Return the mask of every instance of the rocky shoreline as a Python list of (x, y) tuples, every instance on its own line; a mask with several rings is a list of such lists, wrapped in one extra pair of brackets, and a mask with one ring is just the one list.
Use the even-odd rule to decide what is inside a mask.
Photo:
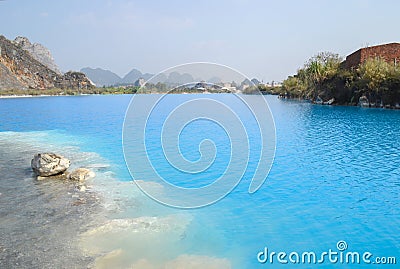
[[(222, 257), (196, 255), (187, 251), (188, 227), (194, 218), (186, 212), (181, 212), (155, 204), (144, 195), (133, 182), (117, 181), (107, 161), (95, 153), (81, 152), (78, 147), (48, 144), (47, 139), (31, 138), (28, 133), (5, 132), (0, 134), (0, 216), (0, 268), (20, 268), (24, 269), (39, 268), (133, 268), (166, 269), (183, 268), (192, 269), (196, 268), (227, 269), (231, 268), (230, 261)], [(155, 259), (151, 254), (155, 252), (165, 254)], [(77, 188), (83, 183), (87, 189)], [(50, 152), (62, 152), (65, 156)], [(94, 178), (90, 171), (97, 173)]]
[(82, 192), (86, 191), (87, 187), (85, 183), (86, 181), (95, 177), (95, 173), (89, 169), (80, 167), (76, 169), (71, 172), (66, 172), (70, 165), (70, 160), (60, 155), (53, 153), (36, 153), (31, 161), (31, 167), (36, 176), (37, 181), (38, 180), (52, 179), (69, 180), (78, 183), (75, 185), (76, 189)]
[(278, 98), (282, 100), (296, 101), (303, 102), (308, 102), (315, 105), (332, 106), (341, 106), (354, 107), (371, 108), (375, 108), (393, 110), (398, 110), (400, 109), (400, 105), (398, 104), (393, 106), (387, 105), (379, 105), (375, 103), (372, 103), (368, 101), (364, 101), (365, 99), (360, 98), (360, 101), (357, 103), (337, 103), (334, 98), (330, 99), (326, 101), (319, 99), (315, 101), (310, 101), (312, 100), (296, 97), (291, 97), (287, 95), (283, 94), (279, 95), (278, 94)]
[[(96, 258), (83, 253), (79, 245), (79, 239), (81, 234), (96, 226), (100, 222), (105, 221), (104, 207), (101, 196), (91, 188), (91, 181), (86, 181), (87, 188), (83, 191), (77, 187), (79, 180), (59, 180), (55, 178), (50, 178), (43, 180), (36, 180), (37, 174), (29, 167), (32, 157), (37, 151), (36, 147), (24, 143), (18, 144), (5, 138), (0, 140), (0, 193), (0, 230), (0, 268), (90, 268)], [(76, 176), (70, 176), (76, 179)]]

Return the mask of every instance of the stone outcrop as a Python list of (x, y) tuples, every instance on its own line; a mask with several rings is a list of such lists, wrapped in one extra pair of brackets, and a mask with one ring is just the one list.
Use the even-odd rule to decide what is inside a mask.
[(60, 155), (53, 153), (41, 153), (35, 154), (31, 162), (31, 166), (36, 176), (36, 179), (40, 181), (41, 180), (49, 179), (56, 180), (67, 180), (74, 181), (75, 186), (76, 190), (80, 192), (84, 192), (87, 190), (87, 186), (85, 185), (85, 181), (95, 177), (95, 173), (87, 168), (78, 168), (71, 172), (72, 173), (66, 172), (70, 165), (70, 160)]
[(68, 179), (75, 181), (83, 182), (87, 180), (88, 179), (95, 177), (95, 173), (88, 169), (84, 168), (79, 168), (75, 170), (68, 175)]
[(46, 177), (63, 174), (70, 166), (70, 160), (60, 155), (52, 153), (41, 153), (35, 154), (31, 162), (31, 166), (36, 175), (42, 177)]
[(13, 42), (15, 44), (19, 46), (26, 51), (35, 59), (55, 72), (60, 75), (62, 74), (58, 67), (55, 63), (54, 59), (49, 50), (41, 44), (37, 43), (31, 43), (26, 37), (22, 37), (18, 36)]
[(67, 72), (66, 74), (62, 75), (54, 71), (36, 59), (26, 50), (22, 47), (26, 42), (20, 38), (13, 42), (0, 35), (0, 90), (5, 89), (11, 90), (16, 89), (20, 90), (31, 89), (50, 89), (54, 88), (59, 89), (70, 89), (74, 90), (85, 89), (94, 87), (93, 83), (82, 73), (76, 72)]

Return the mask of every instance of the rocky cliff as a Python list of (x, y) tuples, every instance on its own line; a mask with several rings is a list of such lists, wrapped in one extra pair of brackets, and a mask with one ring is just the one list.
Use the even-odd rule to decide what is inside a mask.
[(33, 43), (33, 44), (25, 37), (18, 36), (13, 42), (15, 44), (25, 50), (35, 59), (52, 70), (61, 75), (62, 73), (59, 69), (57, 65), (56, 65), (51, 53), (47, 48), (42, 45), (38, 43)]
[(94, 87), (93, 83), (83, 73), (77, 72), (68, 72), (63, 75), (53, 70), (38, 60), (31, 54), (29, 50), (23, 49), (28, 45), (20, 38), (13, 42), (0, 35), (0, 90), (5, 89), (9, 90), (16, 89), (49, 89), (53, 88), (64, 89), (85, 89)]

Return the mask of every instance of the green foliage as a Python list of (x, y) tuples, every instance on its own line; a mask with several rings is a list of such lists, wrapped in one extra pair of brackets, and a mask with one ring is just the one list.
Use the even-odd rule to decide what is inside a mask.
[(265, 94), (278, 95), (282, 93), (282, 87), (272, 86), (268, 86), (264, 84), (259, 84), (257, 87), (259, 92), (262, 94)]
[(364, 81), (369, 90), (374, 90), (378, 89), (385, 80), (390, 76), (392, 68), (390, 64), (379, 58), (369, 58), (357, 69), (360, 79)]
[(341, 67), (341, 58), (336, 54), (325, 52), (313, 57), (299, 70), (295, 76), (290, 76), (283, 82), (282, 95), (292, 98), (300, 98), (309, 99), (313, 101), (320, 99), (324, 101), (330, 100), (334, 97), (336, 104), (356, 104), (361, 96), (366, 96), (370, 102), (376, 105), (385, 104), (393, 106), (397, 103), (400, 103), (400, 68), (388, 63), (382, 59), (376, 58), (369, 59), (362, 64), (357, 69), (349, 70)]
[(315, 100), (325, 81), (333, 78), (338, 72), (340, 68), (340, 64), (342, 60), (338, 54), (327, 52), (323, 52), (316, 55), (307, 61), (303, 68), (299, 69), (296, 75), (288, 77), (288, 79), (284, 81), (282, 89), (287, 96), (297, 98), (302, 98)]
[(0, 91), (0, 95), (7, 96), (32, 96), (49, 95), (53, 96), (64, 95), (69, 95), (92, 94), (132, 94), (137, 93), (138, 87), (104, 87), (100, 88), (93, 88), (76, 90), (68, 89), (29, 89), (25, 90), (19, 89), (9, 89)]
[(304, 72), (303, 76), (308, 89), (307, 96), (311, 96), (313, 100), (317, 98), (319, 90), (320, 90), (324, 82), (329, 79), (336, 75), (340, 66), (341, 59), (338, 54), (327, 52), (322, 52), (313, 57), (308, 61), (304, 67)]
[[(283, 83), (282, 88), (282, 92), (285, 94), (289, 94), (290, 92), (290, 96), (294, 98), (303, 98), (306, 91), (306, 85), (305, 80), (301, 79), (299, 75), (296, 76), (289, 76)], [(299, 72), (301, 72), (300, 69)]]

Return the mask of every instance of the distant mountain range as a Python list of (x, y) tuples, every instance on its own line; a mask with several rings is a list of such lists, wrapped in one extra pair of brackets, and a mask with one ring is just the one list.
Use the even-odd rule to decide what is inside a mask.
[(170, 72), (161, 73), (154, 77), (154, 75), (149, 73), (143, 73), (137, 69), (133, 69), (122, 78), (111, 71), (98, 68), (83, 67), (80, 72), (69, 71), (63, 74), (55, 63), (50, 51), (45, 47), (38, 43), (32, 43), (25, 37), (18, 37), (13, 40), (9, 40), (0, 34), (0, 91), (5, 90), (10, 91), (14, 90), (39, 89), (70, 89), (75, 90), (94, 89), (94, 87), (131, 85), (138, 86), (142, 86), (144, 82), (151, 79), (150, 84), (155, 84), (160, 83), (175, 87), (192, 83), (205, 82), (219, 85), (225, 87), (236, 87), (241, 91), (253, 83), (257, 85), (259, 81), (255, 79), (250, 80), (246, 79), (242, 82), (225, 82), (216, 76), (209, 78), (200, 78), (197, 73), (192, 75), (188, 73)]
[[(155, 75), (148, 73), (143, 73), (137, 69), (133, 69), (127, 74), (122, 78), (113, 72), (99, 68), (93, 68), (87, 67), (79, 70), (86, 75), (97, 87), (109, 86), (130, 85), (137, 85), (137, 81), (140, 79), (144, 79), (146, 81), (153, 77)], [(177, 72), (172, 72), (168, 74), (160, 74), (150, 82), (155, 83), (161, 82), (161, 83), (181, 85), (182, 84), (191, 83), (195, 81), (201, 81), (205, 79), (197, 78), (195, 79), (191, 74), (185, 73), (181, 74)], [(218, 77), (212, 77), (206, 81), (213, 83), (220, 83), (221, 79)]]
[(140, 71), (136, 69), (133, 69), (127, 74), (122, 78), (113, 72), (108, 70), (106, 70), (99, 68), (93, 68), (87, 67), (79, 70), (86, 75), (97, 87), (108, 86), (127, 85), (131, 85), (141, 78), (147, 80), (151, 78), (154, 74), (144, 73), (144, 74)]

